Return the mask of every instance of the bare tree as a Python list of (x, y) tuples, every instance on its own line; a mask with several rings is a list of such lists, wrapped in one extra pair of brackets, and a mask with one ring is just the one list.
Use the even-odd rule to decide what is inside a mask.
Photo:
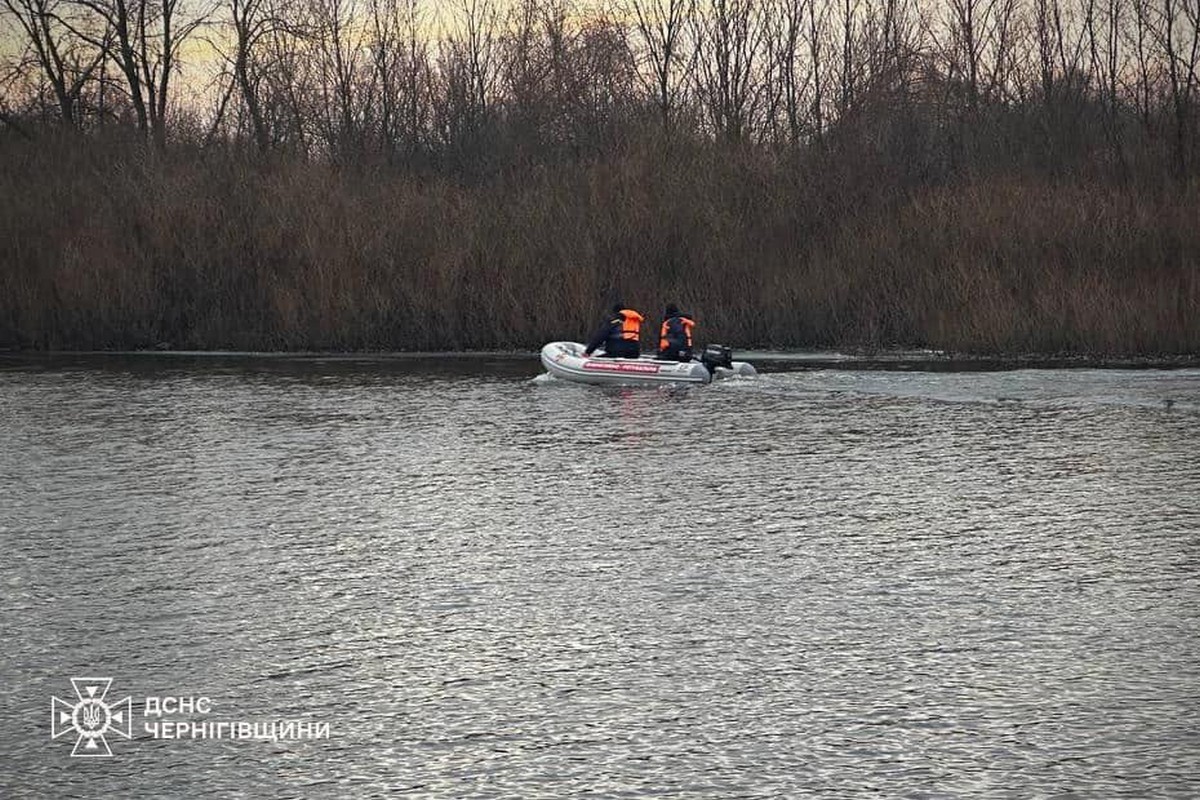
[(987, 49), (996, 34), (996, 20), (1001, 0), (948, 0), (946, 29), (948, 33), (948, 44), (942, 48), (948, 75), (952, 81), (960, 82), (964, 89), (967, 111), (974, 111), (979, 105)]
[(857, 48), (858, 32), (857, 25), (861, 0), (843, 0), (841, 8), (841, 47), (839, 113), (846, 114), (853, 105), (857, 93), (858, 79), (861, 68), (857, 56)]
[(289, 21), (288, 7), (273, 0), (227, 0), (228, 22), (232, 29), (232, 52), (226, 54), (231, 76), (228, 92), (236, 90), (248, 120), (252, 139), (259, 152), (266, 152), (272, 147), (272, 134), (264, 107), (263, 85), (268, 67), (264, 53), (266, 44), (271, 37), (295, 32), (294, 24)]
[(1193, 0), (1162, 0), (1157, 9), (1157, 22), (1151, 28), (1166, 65), (1173, 119), (1174, 160), (1177, 176), (1182, 180), (1189, 175), (1193, 107), (1197, 84), (1197, 70), (1200, 59), (1200, 5)]
[(362, 151), (366, 117), (373, 105), (371, 68), (364, 65), (368, 29), (357, 21), (361, 11), (358, 0), (310, 0), (312, 25), (311, 38), (313, 46), (310, 54), (317, 77), (314, 109), (317, 123), (329, 152), (336, 158), (341, 159)]
[(70, 10), (62, 0), (3, 0), (4, 6), (16, 21), (37, 67), (53, 92), (62, 122), (68, 125), (77, 125), (83, 91), (106, 56), (109, 39), (107, 30), (91, 31), (90, 39), (100, 44), (95, 45), (75, 32), (71, 25), (64, 23), (62, 16)]
[(444, 136), (451, 141), (463, 134), (477, 134), (490, 114), (497, 80), (499, 14), (491, 0), (460, 0), (454, 11), (453, 27), (442, 42), (439, 59), (442, 95), (440, 99), (440, 127)]
[(690, 55), (686, 50), (686, 28), (693, 11), (692, 0), (631, 0), (631, 4), (644, 73), (660, 117), (662, 129), (666, 135), (671, 132), (690, 64)]
[(429, 49), (420, 32), (425, 16), (417, 0), (371, 0), (372, 39), (370, 45), (371, 58), (379, 86), (378, 98), (379, 132), (382, 147), (390, 158), (399, 151), (411, 159), (416, 153), (429, 122), (429, 106), (432, 75), (429, 60)]
[(1088, 13), (1086, 17), (1090, 59), (1089, 70), (1093, 78), (1103, 111), (1105, 131), (1115, 158), (1119, 164), (1124, 165), (1124, 155), (1119, 118), (1121, 102), (1120, 88), (1122, 75), (1130, 71), (1121, 54), (1121, 33), (1125, 8), (1123, 0), (1102, 0), (1103, 6), (1097, 9), (1094, 0), (1088, 0)]
[(696, 65), (695, 74), (699, 97), (718, 136), (728, 141), (741, 141), (747, 134), (763, 98), (764, 84), (759, 75), (760, 62), (765, 43), (766, 30), (757, 0), (710, 0), (710, 4), (694, 16)]
[(808, 6), (807, 0), (779, 0), (765, 17), (766, 29), (765, 51), (772, 64), (773, 85), (769, 89), (769, 115), (772, 125), (777, 125), (782, 114), (783, 139), (795, 148), (802, 140), (802, 100), (810, 78), (803, 73), (800, 62), (806, 10)]
[(825, 110), (827, 89), (829, 82), (826, 72), (828, 68), (826, 53), (831, 46), (826, 44), (830, 39), (830, 11), (833, 4), (822, 4), (819, 12), (816, 4), (810, 4), (809, 11), (808, 41), (810, 73), (812, 88), (811, 117), (815, 139), (819, 146), (822, 142), (826, 124)]
[(1034, 0), (1034, 28), (1037, 48), (1042, 99), (1047, 106), (1053, 105), (1066, 91), (1078, 93), (1084, 80), (1083, 55), (1086, 45), (1086, 25), (1075, 25), (1070, 9), (1064, 7), (1062, 0)]
[(119, 68), (126, 81), (126, 89), (139, 129), (152, 135), (161, 145), (165, 140), (171, 80), (182, 45), (211, 14), (213, 8), (206, 6), (186, 17), (180, 18), (180, 0), (70, 0), (70, 4), (94, 16), (89, 22), (82, 14), (68, 23), (73, 33), (103, 51)]

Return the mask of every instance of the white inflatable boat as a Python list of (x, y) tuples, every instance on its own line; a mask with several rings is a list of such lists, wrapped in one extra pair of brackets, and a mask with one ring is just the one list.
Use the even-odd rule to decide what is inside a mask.
[(612, 358), (594, 355), (584, 356), (585, 345), (574, 342), (552, 342), (542, 347), (541, 360), (548, 373), (557, 378), (578, 383), (618, 385), (661, 384), (707, 384), (713, 380), (735, 376), (752, 376), (757, 374), (753, 366), (746, 362), (733, 361), (729, 348), (711, 344), (704, 350), (700, 358), (685, 362), (660, 360), (651, 355), (644, 355), (638, 359)]

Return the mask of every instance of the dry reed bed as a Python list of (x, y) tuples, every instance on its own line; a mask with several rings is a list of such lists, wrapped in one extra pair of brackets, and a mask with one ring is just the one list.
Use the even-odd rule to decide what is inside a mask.
[(47, 141), (0, 140), (0, 237), (0, 345), (39, 348), (92, 348), (389, 349), (533, 348), (550, 339), (584, 337), (614, 293), (655, 316), (665, 301), (676, 300), (698, 313), (704, 337), (744, 346), (921, 346), (986, 353), (1053, 352), (1145, 354), (1200, 353), (1200, 204), (1196, 189), (1144, 188), (1096, 180), (992, 177), (907, 189), (831, 158), (803, 162), (702, 148), (665, 155), (650, 148), (624, 152), (601, 161), (531, 168), (473, 183), (284, 161), (256, 165), (228, 152), (174, 149), (161, 153), (137, 144), (66, 138)]

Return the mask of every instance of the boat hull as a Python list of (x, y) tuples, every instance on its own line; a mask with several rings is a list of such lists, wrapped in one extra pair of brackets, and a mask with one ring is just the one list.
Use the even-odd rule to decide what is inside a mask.
[(733, 369), (718, 368), (713, 374), (699, 361), (677, 362), (657, 359), (652, 356), (644, 356), (638, 359), (610, 358), (584, 355), (585, 346), (575, 342), (552, 342), (541, 349), (541, 360), (548, 373), (557, 378), (578, 383), (598, 385), (707, 384), (715, 378), (756, 374), (753, 367), (745, 362), (733, 362)]

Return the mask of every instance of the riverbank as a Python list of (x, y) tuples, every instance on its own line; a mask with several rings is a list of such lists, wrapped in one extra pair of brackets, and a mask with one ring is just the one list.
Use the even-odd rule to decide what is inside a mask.
[(180, 147), (163, 151), (118, 139), (63, 137), (0, 140), (0, 230), (11, 245), (0, 252), (0, 347), (40, 350), (180, 349), (184, 350), (349, 351), (535, 349), (548, 340), (584, 338), (617, 293), (656, 321), (663, 303), (675, 301), (697, 314), (701, 338), (745, 348), (924, 348), (974, 354), (1059, 353), (1097, 358), (1168, 356), (1200, 352), (1200, 190), (1168, 182), (1152, 186), (1083, 176), (986, 175), (915, 186), (838, 155), (792, 159), (706, 146), (625, 149), (600, 159), (495, 174), (476, 181), (297, 161), (250, 162), (231, 152)]
[[(484, 370), (490, 374), (535, 375), (543, 371), (536, 351), (360, 352), (260, 352), (147, 350), (121, 351), (8, 351), (0, 351), (0, 371), (31, 369), (98, 369), (161, 370), (305, 372), (315, 368), (336, 372), (355, 372), (365, 368), (387, 372), (456, 373)], [(783, 351), (741, 350), (736, 353), (763, 373), (803, 372), (816, 370), (922, 372), (996, 372), (1014, 370), (1200, 370), (1200, 354), (1157, 357), (1101, 357), (1065, 354), (1024, 354), (1004, 356), (988, 356), (945, 352), (904, 350), (843, 352), (835, 351)]]

